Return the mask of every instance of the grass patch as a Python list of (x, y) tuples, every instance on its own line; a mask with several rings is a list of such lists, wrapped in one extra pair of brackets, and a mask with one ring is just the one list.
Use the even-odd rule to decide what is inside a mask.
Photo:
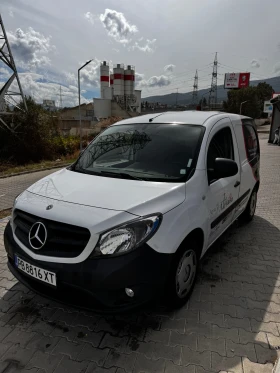
[(32, 163), (24, 165), (19, 165), (5, 164), (1, 164), (0, 169), (0, 176), (5, 176), (11, 174), (23, 172), (28, 171), (33, 171), (42, 170), (46, 168), (49, 168), (67, 164), (67, 163), (71, 164), (72, 163), (77, 159), (79, 152), (78, 153), (70, 156), (64, 157), (58, 160), (52, 161), (44, 161), (37, 163)]
[(2, 219), (11, 215), (12, 211), (12, 209), (8, 209), (0, 211), (0, 219)]

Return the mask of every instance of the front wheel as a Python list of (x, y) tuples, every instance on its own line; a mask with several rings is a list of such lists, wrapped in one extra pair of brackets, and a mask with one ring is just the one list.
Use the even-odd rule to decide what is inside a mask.
[(251, 222), (254, 217), (257, 203), (257, 192), (256, 187), (252, 192), (252, 193), (248, 202), (246, 208), (240, 217), (242, 222), (245, 223)]
[(197, 247), (194, 241), (190, 239), (190, 241), (184, 244), (184, 248), (180, 249), (176, 255), (173, 264), (171, 268), (167, 286), (167, 306), (171, 308), (178, 308), (184, 305), (188, 299), (192, 291), (194, 286), (198, 268), (198, 262)]

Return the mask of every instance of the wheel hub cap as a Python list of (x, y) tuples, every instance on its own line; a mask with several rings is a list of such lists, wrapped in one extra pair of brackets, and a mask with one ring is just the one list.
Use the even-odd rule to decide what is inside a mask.
[(193, 250), (189, 250), (184, 253), (179, 263), (176, 275), (176, 288), (177, 294), (180, 298), (184, 298), (189, 292), (193, 284), (196, 272), (197, 265), (196, 260), (196, 256)]

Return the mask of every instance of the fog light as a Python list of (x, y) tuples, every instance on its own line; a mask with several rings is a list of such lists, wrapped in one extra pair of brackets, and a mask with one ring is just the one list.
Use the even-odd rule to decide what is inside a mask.
[(129, 288), (125, 288), (125, 293), (126, 291), (127, 296), (132, 297), (134, 297), (134, 291), (133, 290)]

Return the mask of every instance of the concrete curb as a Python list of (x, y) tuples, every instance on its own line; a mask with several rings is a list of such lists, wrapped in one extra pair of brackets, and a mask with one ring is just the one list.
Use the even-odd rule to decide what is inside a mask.
[(43, 171), (48, 170), (54, 169), (67, 167), (68, 166), (72, 164), (70, 163), (66, 163), (68, 164), (63, 164), (55, 166), (49, 167), (44, 168), (40, 169), (25, 171), (17, 173), (13, 173), (8, 175), (0, 176), (0, 179), (8, 178), (10, 177), (22, 175), (27, 174)]
[(276, 362), (273, 369), (272, 373), (280, 373), (280, 357)]
[(271, 132), (267, 130), (257, 130), (258, 133), (264, 134), (268, 134)]

